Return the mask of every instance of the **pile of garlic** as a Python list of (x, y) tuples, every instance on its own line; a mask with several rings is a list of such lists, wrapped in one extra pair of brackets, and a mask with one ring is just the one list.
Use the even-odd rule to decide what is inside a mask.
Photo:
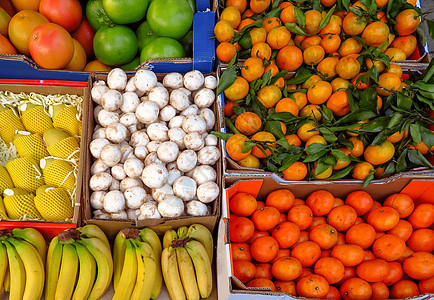
[(214, 166), (220, 158), (220, 152), (217, 146), (218, 140), (214, 135), (208, 134), (214, 127), (216, 117), (210, 108), (216, 99), (214, 90), (217, 85), (217, 79), (213, 76), (204, 77), (201, 72), (194, 70), (183, 75), (178, 73), (167, 74), (160, 84), (154, 72), (147, 70), (139, 70), (130, 80), (122, 69), (117, 68), (108, 73), (107, 82), (97, 80), (93, 85), (91, 92), (92, 99), (97, 105), (94, 109), (94, 117), (96, 124), (90, 145), (90, 152), (94, 158), (89, 185), (92, 192), (90, 199), (94, 217), (98, 219), (139, 220), (186, 216), (184, 215), (199, 216), (209, 215), (211, 211), (209, 204), (219, 197), (220, 189), (216, 182), (217, 176)]

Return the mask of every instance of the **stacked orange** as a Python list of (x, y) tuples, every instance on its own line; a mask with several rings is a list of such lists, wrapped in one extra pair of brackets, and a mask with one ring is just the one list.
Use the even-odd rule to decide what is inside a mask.
[(430, 203), (415, 203), (408, 195), (399, 193), (391, 195), (382, 203), (375, 201), (366, 191), (355, 191), (349, 194), (344, 201), (335, 197), (327, 190), (319, 190), (310, 194), (305, 201), (295, 198), (290, 190), (281, 189), (270, 193), (264, 201), (258, 201), (252, 196), (246, 193), (237, 193), (230, 200), (229, 204), (231, 213), (229, 223), (233, 271), (233, 275), (249, 287), (265, 287), (271, 290), (309, 298), (344, 299), (376, 299), (405, 298), (434, 292), (434, 254), (434, 232), (431, 228), (434, 222), (434, 205)]

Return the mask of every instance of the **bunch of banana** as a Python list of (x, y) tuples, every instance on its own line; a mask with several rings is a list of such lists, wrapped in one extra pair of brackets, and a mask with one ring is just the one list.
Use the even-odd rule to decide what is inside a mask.
[(160, 267), (160, 261), (162, 248), (160, 240), (158, 236), (153, 230), (146, 228), (140, 230), (133, 228), (123, 228), (117, 235), (114, 242), (113, 250), (114, 268), (113, 285), (115, 293), (113, 299), (120, 299), (145, 300), (158, 298), (161, 290), (162, 282), (162, 275)]
[(34, 299), (36, 300), (41, 298), (44, 289), (45, 273), (44, 265), (46, 253), (46, 245), (45, 240), (41, 234), (36, 230), (32, 228), (20, 229), (17, 228), (12, 230), (5, 229), (0, 231), (0, 285), (7, 292), (9, 292), (9, 299), (13, 300), (16, 299)]
[(200, 224), (194, 224), (189, 227), (182, 227), (177, 230), (170, 230), (166, 232), (163, 238), (163, 245), (164, 249), (162, 253), (161, 262), (162, 270), (165, 283), (170, 296), (172, 300), (185, 299), (192, 300), (209, 297), (212, 291), (212, 287), (213, 281), (211, 264), (213, 260), (213, 240), (211, 232), (204, 226)]
[(49, 246), (46, 262), (46, 272), (45, 299), (49, 300), (54, 299), (62, 300), (75, 299), (99, 299), (105, 294), (111, 282), (113, 271), (113, 264), (109, 242), (103, 231), (95, 225), (90, 224), (80, 228), (68, 230), (60, 233), (57, 237), (53, 238)]

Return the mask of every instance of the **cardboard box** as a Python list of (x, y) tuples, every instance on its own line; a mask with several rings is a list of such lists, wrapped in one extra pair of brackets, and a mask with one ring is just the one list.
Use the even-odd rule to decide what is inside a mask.
[[(241, 166), (234, 160), (230, 158), (226, 150), (226, 141), (220, 140), (223, 151), (223, 171), (225, 175), (237, 174), (241, 175), (242, 174), (246, 175), (253, 174), (262, 174), (274, 177), (276, 181), (289, 183), (297, 181), (289, 181), (284, 179), (273, 172), (257, 168), (249, 168)], [(408, 80), (408, 75), (410, 72), (419, 74), (426, 69), (430, 65), (427, 63), (409, 63), (399, 62), (398, 65), (400, 65), (403, 71), (403, 78)], [(391, 176), (389, 176), (388, 179), (398, 178), (401, 174), (406, 174), (421, 177), (419, 178), (430, 177), (434, 177), (434, 169), (430, 169), (425, 167), (419, 167)], [(219, 106), (218, 110), (220, 115), (219, 119), (220, 123), (221, 132), (227, 133), (229, 131), (226, 127), (224, 110), (225, 102), (225, 97), (223, 92), (217, 98)], [(227, 69), (227, 64), (217, 66), (217, 74), (219, 78), (226, 68)], [(332, 182), (355, 182), (360, 183), (363, 181), (352, 179), (339, 179)], [(293, 78), (296, 72), (290, 72), (283, 78), (288, 79)], [(329, 183), (333, 181), (322, 181), (314, 180), (313, 183), (317, 182)], [(371, 182), (382, 182), (382, 179), (375, 179)]]
[[(181, 226), (188, 226), (195, 223), (200, 223), (204, 225), (213, 232), (216, 224), (220, 215), (220, 205), (221, 197), (219, 196), (212, 204), (212, 215), (199, 217), (185, 216), (177, 218), (172, 218), (152, 219), (133, 221), (99, 220), (93, 218), (92, 211), (90, 204), (90, 196), (92, 192), (89, 187), (90, 170), (93, 160), (89, 150), (89, 145), (91, 141), (95, 124), (93, 116), (93, 110), (95, 103), (89, 99), (86, 104), (89, 112), (87, 122), (82, 123), (86, 123), (84, 143), (83, 154), (85, 156), (86, 168), (84, 173), (83, 190), (83, 217), (84, 223), (98, 225), (106, 234), (111, 240), (122, 228), (129, 227), (138, 227), (136, 228), (150, 227), (159, 233), (162, 233), (172, 228), (177, 228)], [(217, 173), (217, 184), (222, 188), (222, 176), (221, 161), (221, 157), (214, 167)], [(91, 76), (90, 88), (92, 86), (92, 82), (98, 80), (106, 80), (107, 75), (95, 74)], [(220, 129), (218, 121), (217, 104), (215, 101), (212, 108), (216, 116), (216, 122), (214, 130), (219, 131)], [(166, 74), (157, 74), (158, 79), (161, 80)]]
[[(245, 192), (250, 194), (260, 200), (264, 200), (269, 193), (275, 190), (283, 188), (291, 190), (297, 198), (305, 199), (311, 193), (317, 190), (322, 189), (328, 190), (336, 197), (345, 198), (350, 192), (363, 189), (372, 196), (374, 200), (382, 202), (388, 196), (394, 193), (403, 192), (411, 196), (416, 201), (426, 199), (431, 199), (434, 194), (434, 178), (422, 180), (414, 179), (410, 176), (404, 176), (387, 182), (377, 183), (372, 183), (366, 188), (362, 189), (362, 185), (357, 183), (333, 183), (323, 184), (315, 182), (309, 183), (300, 182), (291, 184), (278, 182), (269, 176), (252, 176), (248, 177), (237, 175), (226, 179), (225, 184), (226, 188), (223, 194), (222, 209), (222, 218), (218, 226), (217, 247), (217, 268), (219, 293), (218, 295), (220, 299), (257, 299), (302, 299), (283, 293), (268, 291), (264, 289), (248, 288), (236, 278), (233, 275), (233, 273), (229, 235), (228, 203), (230, 198), (237, 192)], [(424, 294), (410, 299), (427, 299), (433, 297), (434, 294)]]
[[(215, 12), (209, 10), (210, 4), (210, 0), (196, 0), (197, 11), (194, 15), (193, 24), (193, 58), (165, 59), (154, 59), (148, 60), (136, 68), (136, 70), (144, 68), (150, 69), (157, 73), (161, 73), (176, 72), (185, 73), (194, 69), (208, 74), (214, 70), (215, 56), (215, 40), (210, 38), (213, 34), (215, 22)], [(31, 58), (24, 55), (4, 55), (0, 54), (0, 78), (29, 79), (61, 80), (84, 81), (88, 78), (90, 72), (84, 72), (57, 70), (46, 70), (37, 65)]]
[[(74, 228), (81, 224), (81, 207), (82, 189), (85, 160), (84, 135), (83, 133), (80, 145), (80, 149), (79, 168), (77, 176), (76, 193), (74, 207), (74, 214), (71, 222), (59, 222), (37, 221), (0, 221), (0, 228), (5, 229), (32, 227), (40, 231), (45, 237), (50, 238), (58, 235), (58, 233), (70, 228)], [(8, 81), (0, 80), (0, 91), (10, 91), (14, 93), (18, 93), (22, 92), (29, 93), (33, 92), (46, 95), (51, 94), (73, 94), (83, 96), (83, 105), (82, 120), (86, 120), (88, 112), (86, 109), (86, 100), (89, 96), (89, 91), (87, 87), (88, 82), (63, 82), (59, 81), (51, 82), (42, 80), (38, 83), (34, 81), (17, 81), (22, 84), (16, 84), (17, 82), (12, 80)], [(84, 133), (85, 124), (83, 123), (82, 132)]]

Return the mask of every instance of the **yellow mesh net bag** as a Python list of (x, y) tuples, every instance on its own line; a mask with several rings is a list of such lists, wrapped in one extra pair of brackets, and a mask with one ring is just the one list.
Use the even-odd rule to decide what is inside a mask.
[[(29, 104), (24, 104), (19, 108), (22, 112), (22, 117), (21, 118), (26, 130), (32, 133), (37, 133), (41, 135), (49, 128), (53, 128), (53, 124), (51, 118), (45, 110), (43, 106), (39, 105)], [(30, 106), (23, 111), (22, 111), (24, 106)]]
[(6, 168), (0, 165), (0, 194), (1, 192), (2, 194), (5, 189), (9, 189), (14, 187), (12, 180)]
[(34, 219), (43, 220), (41, 215), (36, 208), (34, 201), (34, 194), (28, 194), (26, 195), (20, 195), (4, 196), (4, 203), (8, 217), (13, 220)]
[(51, 156), (57, 157), (65, 159), (74, 159), (78, 160), (79, 156), (79, 145), (78, 140), (74, 137), (68, 137), (52, 145), (47, 148), (48, 151)]
[(31, 134), (29, 135), (18, 135), (14, 138), (13, 143), (17, 149), (18, 153), (21, 157), (29, 156), (33, 158), (37, 163), (43, 158), (49, 155), (44, 142), (42, 138), (39, 134)]
[(25, 128), (20, 118), (10, 109), (7, 109), (0, 112), (0, 137), (3, 141), (7, 143), (11, 143), (16, 133), (16, 131), (21, 131), (25, 130)]
[(73, 193), (75, 188), (76, 178), (74, 173), (74, 169), (71, 164), (63, 160), (55, 159), (42, 159), (40, 162), (40, 166), (42, 170), (44, 180), (47, 185), (57, 187), (61, 187), (67, 190), (71, 194)]
[(29, 192), (35, 192), (37, 188), (44, 184), (42, 177), (42, 173), (39, 167), (36, 163), (34, 159), (30, 157), (19, 157), (12, 160), (7, 163), (6, 168), (9, 173), (14, 184), (18, 188), (23, 189)]
[(2, 220), (6, 220), (10, 218), (7, 215), (3, 200), (3, 199), (0, 195), (0, 219)]
[(44, 193), (40, 193), (34, 198), (34, 202), (37, 209), (44, 219), (48, 221), (64, 221), (73, 218), (73, 206), (71, 201), (65, 189), (61, 188), (48, 188)]
[(79, 134), (79, 127), (81, 127), (81, 122), (77, 119), (78, 113), (74, 106), (70, 106), (58, 105), (63, 107), (53, 118), (53, 124), (55, 128), (58, 128), (63, 130), (69, 134), (71, 136), (78, 136)]

